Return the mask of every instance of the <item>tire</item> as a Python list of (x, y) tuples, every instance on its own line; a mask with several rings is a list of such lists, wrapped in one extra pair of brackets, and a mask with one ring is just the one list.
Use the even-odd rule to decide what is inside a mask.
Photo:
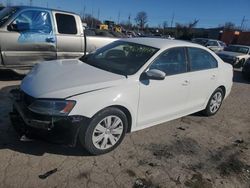
[(102, 154), (107, 153), (115, 149), (122, 141), (127, 131), (128, 125), (128, 121), (126, 116), (124, 112), (117, 108), (113, 107), (109, 107), (97, 113), (91, 120), (88, 126), (82, 126), (80, 129), (79, 136), (79, 140), (81, 144), (90, 154), (94, 155), (98, 155)]
[(205, 109), (201, 112), (206, 116), (211, 116), (216, 114), (219, 110), (222, 104), (224, 96), (224, 93), (222, 89), (221, 88), (217, 88), (213, 93), (210, 98)]

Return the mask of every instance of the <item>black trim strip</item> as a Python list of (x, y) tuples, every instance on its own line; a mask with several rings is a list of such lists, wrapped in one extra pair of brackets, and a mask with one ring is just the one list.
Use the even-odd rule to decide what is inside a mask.
[(101, 90), (106, 89), (111, 87), (103, 87), (105, 88), (101, 88), (93, 90), (92, 90), (85, 92), (80, 93), (69, 96), (64, 99), (66, 99), (76, 96), (88, 93)]
[(190, 58), (188, 50), (188, 47), (185, 47), (186, 60), (187, 64), (187, 72), (191, 72), (191, 67)]

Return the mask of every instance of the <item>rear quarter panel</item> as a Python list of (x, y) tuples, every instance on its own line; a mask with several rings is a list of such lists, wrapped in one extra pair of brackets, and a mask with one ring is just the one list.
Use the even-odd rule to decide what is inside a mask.
[(221, 62), (219, 67), (220, 75), (220, 76), (218, 80), (218, 84), (224, 86), (226, 89), (225, 98), (230, 94), (233, 83), (233, 69), (232, 65), (231, 65), (227, 63)]

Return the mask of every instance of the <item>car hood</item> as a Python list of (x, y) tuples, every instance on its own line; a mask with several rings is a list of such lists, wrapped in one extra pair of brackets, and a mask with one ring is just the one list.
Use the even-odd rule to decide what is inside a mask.
[(217, 55), (219, 55), (220, 57), (220, 55), (224, 56), (228, 56), (235, 57), (245, 56), (246, 54), (234, 52), (226, 51), (220, 51), (222, 52), (218, 52)]
[(23, 80), (21, 84), (21, 88), (24, 92), (33, 97), (38, 98), (65, 98), (82, 93), (105, 89), (115, 86), (126, 80), (126, 77), (121, 75), (116, 74), (91, 66), (76, 59), (71, 60), (59, 60), (43, 62), (39, 64), (37, 64)]

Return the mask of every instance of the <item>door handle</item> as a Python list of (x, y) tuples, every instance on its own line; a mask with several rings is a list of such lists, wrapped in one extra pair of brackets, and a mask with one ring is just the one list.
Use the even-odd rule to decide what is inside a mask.
[(47, 39), (46, 37), (46, 42), (51, 43), (55, 43), (55, 38), (53, 37), (48, 37)]
[(185, 80), (182, 84), (182, 86), (186, 86), (190, 84), (190, 81), (189, 80)]

